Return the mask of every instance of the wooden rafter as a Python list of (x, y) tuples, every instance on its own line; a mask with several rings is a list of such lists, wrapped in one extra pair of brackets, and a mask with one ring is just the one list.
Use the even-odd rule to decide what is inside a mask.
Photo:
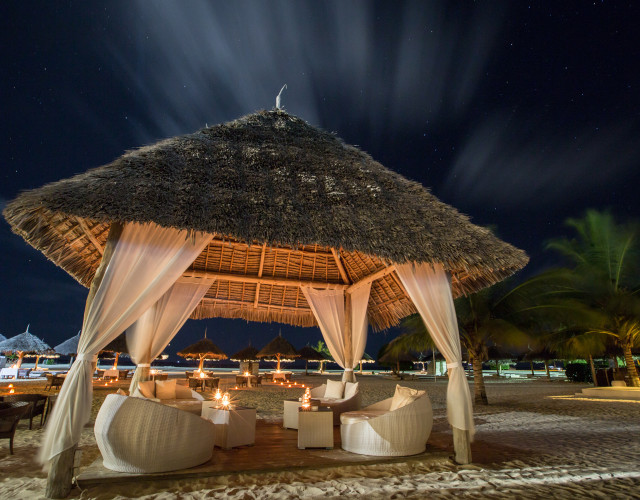
[(91, 242), (99, 253), (102, 255), (104, 254), (104, 250), (86, 224), (80, 217), (75, 217), (87, 237)]
[(346, 288), (347, 293), (351, 293), (361, 287), (367, 284), (377, 280), (395, 271), (395, 265), (392, 265), (367, 276), (359, 281)]
[(340, 283), (331, 283), (281, 278), (250, 276), (236, 274), (204, 271), (198, 270), (188, 270), (183, 273), (183, 277), (202, 278), (214, 278), (219, 281), (239, 282), (250, 283), (256, 283), (280, 286), (309, 286), (321, 289), (346, 289), (348, 286)]
[[(263, 243), (262, 247), (261, 254), (260, 262), (258, 272), (258, 277), (262, 277), (262, 275), (266, 250), (266, 243)], [(260, 288), (260, 283), (258, 283), (256, 287), (256, 289), (254, 301), (254, 307), (258, 307), (259, 296)]]
[(333, 248), (331, 250), (337, 266), (341, 276), (344, 283), (349, 284), (351, 283), (344, 267), (342, 263), (340, 255), (338, 251)]

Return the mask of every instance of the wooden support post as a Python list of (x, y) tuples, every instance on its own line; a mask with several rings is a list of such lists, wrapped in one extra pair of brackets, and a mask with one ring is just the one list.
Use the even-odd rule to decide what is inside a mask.
[[(352, 360), (354, 363), (353, 356), (352, 322), (352, 298), (350, 293), (345, 293), (345, 314), (344, 337), (344, 351), (345, 361)], [(348, 382), (355, 382), (355, 374), (353, 370), (349, 371), (345, 371), (344, 374), (343, 381)]]
[(462, 465), (471, 463), (472, 459), (470, 443), (470, 438), (469, 431), (456, 428), (452, 426), (453, 434), (454, 453), (455, 453), (454, 459), (457, 464), (462, 464)]
[[(75, 452), (77, 448), (77, 444), (55, 456), (51, 461), (48, 475), (45, 495), (47, 498), (58, 499), (65, 498), (69, 495), (72, 485), (73, 471)], [(119, 223), (114, 222), (111, 226), (108, 239), (106, 244), (101, 262), (92, 281), (85, 306), (84, 319), (86, 319), (88, 312), (103, 278), (123, 229), (123, 225)]]

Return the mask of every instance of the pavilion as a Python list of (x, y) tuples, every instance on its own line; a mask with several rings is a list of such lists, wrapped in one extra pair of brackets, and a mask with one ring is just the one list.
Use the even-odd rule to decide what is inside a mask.
[(516, 272), (529, 261), (524, 252), (496, 238), (489, 230), (473, 225), (468, 218), (437, 199), (427, 189), (382, 166), (365, 153), (279, 109), (264, 111), (131, 151), (111, 163), (21, 194), (7, 205), (3, 213), (12, 230), (89, 289), (77, 359), (68, 374), (47, 427), (39, 459), (51, 464), (47, 496), (65, 496), (70, 488), (73, 458), (82, 428), (90, 416), (91, 378), (97, 353), (126, 329), (132, 360), (137, 363), (140, 381), (148, 376), (150, 361), (163, 349), (188, 318), (224, 317), (305, 326), (318, 325), (335, 361), (344, 369), (344, 380), (355, 380), (353, 371), (366, 347), (367, 323), (376, 331), (397, 324), (403, 317), (419, 312), (449, 364), (448, 417), (453, 430), (457, 462), (471, 461), (469, 443), (474, 433), (471, 396), (462, 365), (453, 297), (486, 287)]

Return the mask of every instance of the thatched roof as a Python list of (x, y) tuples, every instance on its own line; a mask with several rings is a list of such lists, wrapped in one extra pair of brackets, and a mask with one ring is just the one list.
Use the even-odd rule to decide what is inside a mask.
[(317, 362), (331, 359), (323, 353), (316, 350), (309, 346), (305, 346), (298, 351), (298, 353), (300, 358), (304, 360)]
[(365, 354), (364, 352), (362, 358), (359, 362), (364, 364), (371, 363), (375, 363), (375, 360), (369, 355), (365, 352)]
[(183, 349), (176, 354), (186, 358), (196, 358), (203, 357), (206, 359), (227, 359), (228, 357), (223, 351), (208, 338), (204, 338), (193, 344)]
[(14, 231), (84, 285), (89, 286), (99, 264), (111, 222), (153, 222), (162, 226), (208, 232), (215, 237), (185, 274), (192, 276), (210, 275), (218, 278), (193, 314), (192, 318), (223, 317), (262, 321), (278, 321), (305, 327), (317, 324), (299, 286), (301, 282), (340, 288), (365, 280), (373, 281), (368, 313), (369, 322), (376, 330), (390, 326), (416, 311), (393, 270), (395, 262), (442, 262), (451, 275), (454, 296), (478, 290), (510, 275), (528, 263), (524, 252), (496, 238), (489, 230), (471, 224), (467, 217), (440, 201), (422, 186), (382, 166), (362, 151), (282, 110), (258, 112), (236, 120), (131, 151), (109, 164), (19, 195), (2, 212)]
[(233, 361), (253, 361), (258, 360), (257, 355), (258, 351), (254, 346), (249, 345), (249, 346), (236, 353), (229, 358)]
[(129, 355), (129, 352), (126, 340), (126, 332), (121, 334), (112, 341), (99, 352), (102, 353), (116, 353)]
[(27, 330), (24, 332), (6, 340), (0, 342), (0, 352), (22, 352), (26, 354), (33, 354), (38, 355), (47, 354), (51, 354), (51, 347), (39, 338), (29, 332), (29, 326), (27, 326)]
[(75, 356), (77, 353), (80, 336), (81, 332), (78, 332), (78, 334), (70, 338), (58, 345), (54, 347), (54, 351), (59, 354), (69, 356)]
[(299, 355), (297, 351), (292, 344), (291, 344), (279, 334), (257, 353), (257, 357), (260, 358), (272, 357), (278, 355), (291, 358), (292, 357), (298, 357)]
[(6, 337), (4, 335), (0, 334), (0, 342), (4, 341), (5, 339), (6, 341)]

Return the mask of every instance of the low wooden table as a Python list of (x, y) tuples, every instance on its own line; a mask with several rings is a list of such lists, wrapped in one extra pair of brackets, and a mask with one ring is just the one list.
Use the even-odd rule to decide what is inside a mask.
[[(299, 427), (298, 411), (302, 403), (299, 399), (290, 399), (284, 400), (283, 423), (283, 428), (288, 429), (298, 429)], [(320, 402), (319, 400), (310, 399), (311, 406), (319, 406)]]
[(321, 408), (316, 411), (298, 409), (298, 449), (313, 448), (322, 448), (333, 449), (334, 444), (333, 437), (333, 411), (329, 408)]
[(214, 401), (203, 401), (201, 416), (209, 420), (215, 424), (215, 431), (214, 444), (224, 449), (228, 449), (239, 446), (248, 445), (255, 444), (256, 408), (236, 407), (227, 411), (216, 407), (217, 403)]

